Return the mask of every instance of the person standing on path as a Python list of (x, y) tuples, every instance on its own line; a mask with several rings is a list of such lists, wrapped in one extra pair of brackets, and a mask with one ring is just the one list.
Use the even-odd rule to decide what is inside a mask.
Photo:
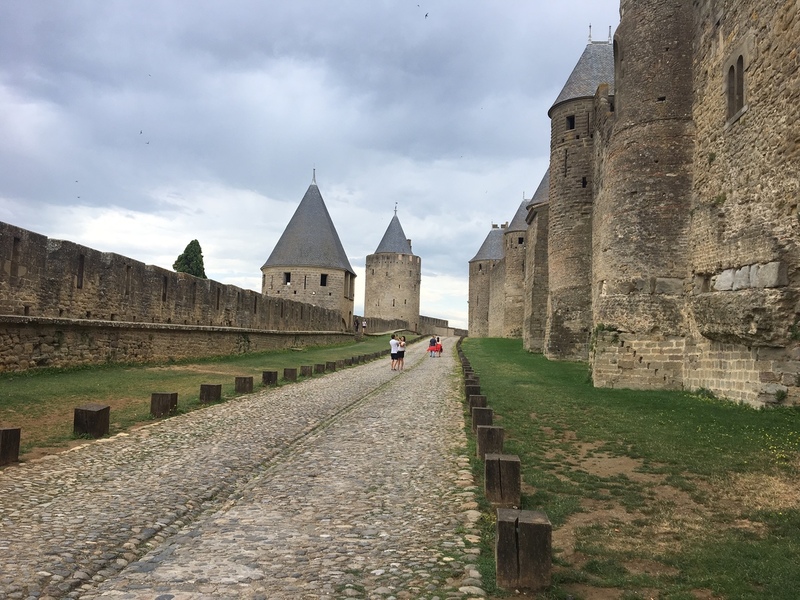
[(400, 343), (395, 334), (391, 334), (390, 345), (391, 369), (393, 371), (397, 370), (398, 364), (398, 351)]
[(430, 357), (434, 357), (435, 355), (436, 345), (437, 341), (435, 336), (432, 336), (432, 337), (429, 342), (428, 352), (429, 352)]
[(397, 355), (398, 356), (397, 365), (397, 370), (403, 370), (404, 366), (404, 357), (406, 345), (406, 340), (405, 336), (401, 336), (399, 339)]

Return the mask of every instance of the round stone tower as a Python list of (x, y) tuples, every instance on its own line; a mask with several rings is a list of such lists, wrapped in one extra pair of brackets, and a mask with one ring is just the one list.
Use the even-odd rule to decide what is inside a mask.
[(365, 296), (364, 315), (367, 320), (378, 318), (390, 320), (397, 319), (406, 321), (408, 328), (413, 331), (419, 331), (421, 268), (421, 258), (413, 254), (410, 241), (406, 237), (398, 218), (396, 212), (375, 252), (366, 257)]
[(353, 319), (355, 274), (350, 264), (324, 202), (314, 177), (311, 184), (278, 242), (262, 268), (262, 291), (264, 295), (315, 305), (340, 312), (344, 329), (349, 329)]
[(528, 212), (527, 207), (530, 201), (524, 199), (505, 230), (504, 237), (504, 253), (505, 269), (504, 294), (505, 298), (504, 305), (503, 337), (514, 338), (522, 338), (522, 329), (524, 317), (525, 301), (524, 287), (525, 283), (525, 269), (527, 226), (526, 218)]
[(691, 178), (694, 131), (692, 120), (692, 0), (622, 0), (621, 21), (614, 37), (615, 80), (613, 123), (606, 150), (603, 183), (595, 199), (593, 233), (595, 247), (593, 273), (594, 322), (621, 331), (660, 336), (681, 334), (685, 326), (681, 308), (685, 282), (688, 276), (688, 229), (690, 216)]
[(505, 225), (492, 224), (492, 228), (476, 254), (469, 262), (469, 294), (468, 317), (468, 332), (471, 337), (489, 337), (489, 329), (492, 270), (504, 257), (504, 237)]
[(594, 96), (599, 84), (613, 82), (613, 51), (611, 43), (590, 41), (548, 114), (551, 119), (551, 141), (548, 250), (549, 259), (549, 304), (544, 346), (544, 352), (548, 357), (572, 360), (587, 360), (592, 325), (591, 284), (592, 216), (594, 156)]

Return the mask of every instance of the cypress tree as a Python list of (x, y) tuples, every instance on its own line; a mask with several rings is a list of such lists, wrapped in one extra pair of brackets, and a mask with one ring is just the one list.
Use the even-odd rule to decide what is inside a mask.
[(177, 259), (172, 267), (178, 272), (184, 272), (205, 279), (206, 277), (201, 247), (198, 240), (192, 240), (187, 246), (184, 251)]

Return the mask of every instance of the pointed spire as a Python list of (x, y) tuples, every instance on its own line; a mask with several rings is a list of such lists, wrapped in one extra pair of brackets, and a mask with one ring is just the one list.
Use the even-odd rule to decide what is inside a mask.
[(341, 269), (354, 274), (351, 266), (315, 181), (309, 187), (271, 254), (262, 268), (278, 266), (286, 267), (301, 266)]
[(396, 213), (391, 220), (388, 227), (374, 254), (382, 253), (405, 254), (413, 254), (410, 241), (406, 237)]

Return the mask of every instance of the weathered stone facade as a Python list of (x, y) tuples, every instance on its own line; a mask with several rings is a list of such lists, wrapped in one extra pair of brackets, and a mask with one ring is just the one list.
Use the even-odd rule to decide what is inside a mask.
[[(345, 339), (351, 329), (343, 325), (340, 312), (280, 298), (266, 298), (257, 292), (145, 264), (117, 254), (102, 252), (67, 241), (57, 240), (4, 223), (0, 224), (0, 371), (24, 369), (36, 366), (70, 366), (110, 361), (141, 362), (284, 347), (288, 345)], [(275, 333), (299, 332), (300, 338), (281, 336)]]
[(399, 319), (407, 323), (407, 328), (413, 331), (421, 331), (420, 324), (421, 259), (412, 252), (411, 241), (407, 239), (395, 214), (375, 253), (366, 256), (365, 281), (365, 316), (369, 319)]
[[(541, 349), (551, 358), (590, 360), (595, 385), (639, 388), (708, 389), (722, 396), (749, 403), (800, 402), (800, 217), (800, 54), (800, 19), (796, 0), (667, 0), (622, 0), (621, 21), (613, 40), (614, 77), (594, 81), (594, 88), (559, 99), (551, 110), (551, 155), (546, 258), (536, 253), (533, 240), (542, 236), (542, 207), (530, 208), (526, 267), (524, 337), (528, 349), (538, 351), (542, 318), (548, 323)], [(544, 315), (536, 277), (544, 268), (548, 274), (548, 300)]]

